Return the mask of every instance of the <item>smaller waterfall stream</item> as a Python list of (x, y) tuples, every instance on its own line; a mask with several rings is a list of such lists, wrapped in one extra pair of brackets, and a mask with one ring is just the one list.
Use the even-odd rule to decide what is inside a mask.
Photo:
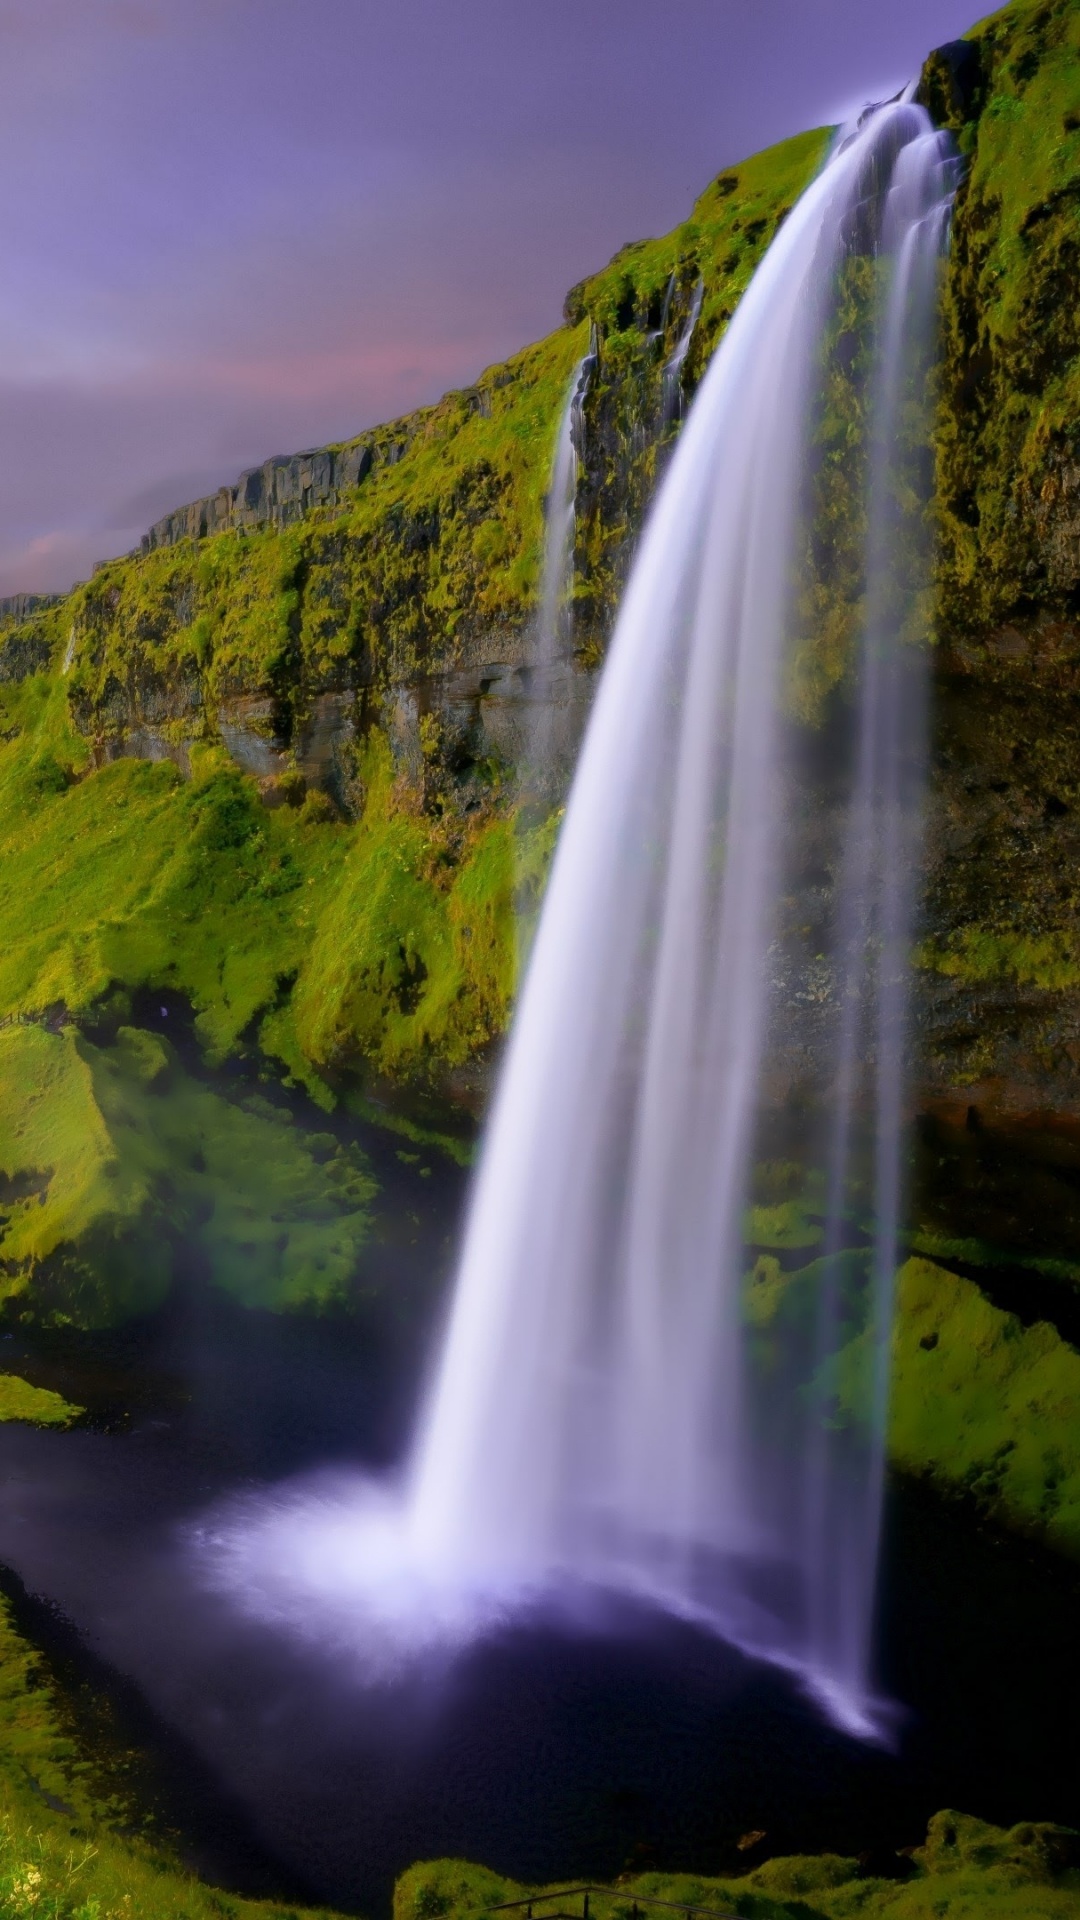
[(687, 319), (671, 354), (662, 371), (661, 419), (664, 426), (683, 416), (682, 372), (700, 316), (704, 293), (704, 283), (699, 279), (695, 286)]
[(554, 726), (553, 681), (555, 670), (571, 636), (577, 480), (584, 449), (584, 404), (596, 362), (595, 341), (591, 341), (589, 351), (574, 367), (559, 425), (546, 504), (544, 555), (539, 608), (528, 661), (529, 691), (529, 718), (518, 773), (519, 790), (526, 803), (544, 800), (551, 782)]
[[(474, 1186), (451, 1315), (406, 1483), (399, 1495), (355, 1482), (322, 1498), (301, 1490), (204, 1536), (211, 1573), (254, 1611), (363, 1642), (436, 1638), (559, 1587), (636, 1593), (797, 1670), (845, 1727), (874, 1730), (871, 1646), (892, 1292), (901, 1207), (907, 955), (913, 929), (925, 736), (927, 432), (937, 281), (955, 172), (949, 140), (906, 98), (864, 115), (787, 218), (741, 302), (688, 414), (639, 548), (583, 747)], [(540, 644), (555, 650), (572, 536), (575, 440), (590, 362), (576, 370), (554, 464)], [(700, 287), (670, 366), (674, 392), (700, 306)]]

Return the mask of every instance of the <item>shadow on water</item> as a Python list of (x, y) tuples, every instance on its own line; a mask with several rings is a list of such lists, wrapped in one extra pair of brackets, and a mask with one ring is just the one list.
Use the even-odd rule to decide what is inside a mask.
[[(82, 1754), (89, 1757), (100, 1792), (116, 1795), (129, 1812), (119, 1831), (164, 1841), (187, 1868), (252, 1898), (282, 1898), (311, 1903), (316, 1892), (257, 1836), (248, 1810), (182, 1736), (153, 1713), (139, 1688), (92, 1652), (72, 1622), (47, 1601), (28, 1592), (19, 1577), (0, 1567), (0, 1589), (17, 1632), (36, 1649), (60, 1704), (61, 1713)], [(63, 1802), (39, 1789), (55, 1811), (66, 1811)]]

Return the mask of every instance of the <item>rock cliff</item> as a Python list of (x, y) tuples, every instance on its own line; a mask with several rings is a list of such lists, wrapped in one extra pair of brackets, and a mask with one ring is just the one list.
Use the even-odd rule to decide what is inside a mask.
[[(349, 443), (271, 459), (241, 475), (237, 483), (170, 512), (151, 527), (140, 543), (143, 554), (187, 540), (199, 541), (225, 531), (270, 526), (281, 528), (293, 524), (317, 506), (334, 506), (369, 473), (374, 459), (372, 440), (361, 438)], [(400, 450), (391, 446), (384, 454), (391, 460)]]
[[(60, 604), (12, 603), (0, 628), (0, 679), (20, 681), (53, 663), (88, 768), (136, 755), (191, 773), (194, 755), (217, 751), (260, 782), (268, 803), (319, 793), (341, 822), (360, 820), (369, 797), (363, 758), (388, 759), (389, 803), (451, 866), (504, 809), (535, 703), (556, 706), (559, 762), (569, 767), (640, 522), (677, 425), (663, 379), (696, 297), (701, 304), (679, 379), (689, 397), (765, 245), (825, 151), (821, 133), (804, 135), (717, 177), (673, 234), (629, 247), (567, 296), (565, 328), (432, 407), (349, 442), (264, 464), (210, 498), (177, 510), (149, 530), (139, 555), (106, 565)], [(1080, 141), (1073, 82), (1080, 26), (1075, 0), (1009, 7), (927, 61), (922, 97), (955, 132), (967, 167), (957, 200), (946, 292), (937, 498), (940, 539), (935, 759), (923, 966), (920, 1071), (927, 1094), (967, 1105), (1069, 1109), (1080, 1103), (1080, 896), (1070, 880), (1077, 844), (1076, 674), (1080, 665), (1080, 344), (1074, 292), (1080, 273), (1075, 217)], [(597, 362), (586, 400), (577, 523), (572, 644), (543, 687), (528, 672), (526, 644), (536, 598), (543, 505), (552, 438), (571, 368), (592, 338)], [(843, 648), (817, 688), (818, 705), (843, 678)]]
[[(109, 563), (62, 601), (0, 608), (0, 1021), (0, 1047), (34, 1062), (42, 1086), (112, 1087), (104, 1055), (149, 989), (189, 1004), (206, 1057), (268, 1064), (327, 1108), (375, 1080), (441, 1079), (478, 1092), (512, 1004), (516, 912), (540, 888), (557, 818), (514, 834), (514, 770), (538, 703), (554, 711), (557, 767), (569, 768), (641, 521), (695, 385), (766, 245), (825, 152), (827, 132), (804, 134), (717, 176), (673, 234), (631, 246), (567, 296), (565, 326), (436, 404), (349, 442), (266, 464), (151, 528), (139, 554)], [(914, 1070), (920, 1118), (917, 1254), (977, 1276), (996, 1313), (1074, 1324), (1080, 1173), (1080, 280), (1078, 0), (1010, 6), (926, 62), (922, 97), (954, 131), (965, 161), (946, 276), (938, 438), (933, 754)], [(563, 655), (542, 681), (528, 666), (552, 443), (572, 369), (591, 344), (596, 361), (585, 402), (571, 629)], [(792, 723), (827, 742), (830, 704), (846, 697), (845, 623), (857, 596), (840, 550), (798, 673)], [(0, 1199), (0, 1249), (56, 1226), (12, 1157)], [(106, 1214), (104, 1171), (82, 1189), (86, 1233)], [(852, 396), (839, 381), (833, 432), (858, 431)], [(142, 1111), (131, 1054), (121, 1112)], [(28, 1048), (23, 1022), (45, 1035)]]

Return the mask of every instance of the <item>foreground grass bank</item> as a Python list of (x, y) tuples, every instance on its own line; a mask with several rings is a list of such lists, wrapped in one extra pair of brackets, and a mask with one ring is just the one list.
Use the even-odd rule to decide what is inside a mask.
[[(1080, 1915), (1080, 1873), (1076, 1834), (1050, 1825), (1026, 1822), (1007, 1831), (947, 1810), (931, 1820), (925, 1844), (891, 1860), (884, 1878), (873, 1873), (874, 1862), (829, 1855), (777, 1858), (737, 1878), (710, 1879), (689, 1875), (653, 1874), (621, 1879), (617, 1897), (594, 1896), (590, 1906), (596, 1920), (624, 1920), (664, 1909), (635, 1907), (635, 1896), (647, 1896), (751, 1920), (837, 1920), (889, 1916), (889, 1920), (1064, 1920)], [(417, 1866), (399, 1880), (395, 1891), (394, 1920), (465, 1920), (531, 1891), (485, 1870), (458, 1861), (439, 1861)], [(537, 1920), (558, 1907), (535, 1903)]]
[(137, 1837), (140, 1820), (124, 1785), (124, 1770), (115, 1754), (107, 1766), (83, 1749), (71, 1726), (45, 1663), (15, 1628), (9, 1603), (0, 1597), (0, 1916), (30, 1920), (328, 1920), (325, 1911), (241, 1898), (201, 1883), (153, 1836)]

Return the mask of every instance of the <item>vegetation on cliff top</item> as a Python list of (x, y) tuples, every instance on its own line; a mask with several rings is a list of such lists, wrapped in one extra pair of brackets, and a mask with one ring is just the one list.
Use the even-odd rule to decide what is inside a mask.
[[(182, 731), (194, 699), (193, 721), (211, 728), (221, 700), (244, 690), (272, 692), (277, 730), (289, 733), (317, 689), (346, 685), (383, 691), (417, 672), (452, 666), (480, 642), (490, 655), (531, 618), (539, 581), (544, 504), (555, 433), (571, 370), (596, 328), (598, 364), (588, 438), (599, 464), (587, 474), (581, 538), (583, 643), (601, 638), (596, 623), (611, 616), (613, 559), (635, 529), (654, 472), (662, 361), (684, 323), (690, 289), (702, 277), (707, 292), (686, 371), (694, 384), (777, 226), (821, 159), (826, 135), (800, 135), (724, 173), (697, 201), (689, 219), (665, 238), (631, 246), (567, 298), (571, 324), (481, 376), (474, 387), (377, 431), (368, 474), (343, 502), (313, 511), (296, 527), (223, 535), (109, 563), (58, 607), (41, 615), (34, 627), (69, 655), (71, 703), (89, 732), (110, 730), (110, 708), (133, 695), (150, 718), (154, 693), (168, 695)], [(650, 469), (642, 487), (627, 477), (626, 464), (648, 420)], [(617, 513), (611, 499), (629, 489)]]

